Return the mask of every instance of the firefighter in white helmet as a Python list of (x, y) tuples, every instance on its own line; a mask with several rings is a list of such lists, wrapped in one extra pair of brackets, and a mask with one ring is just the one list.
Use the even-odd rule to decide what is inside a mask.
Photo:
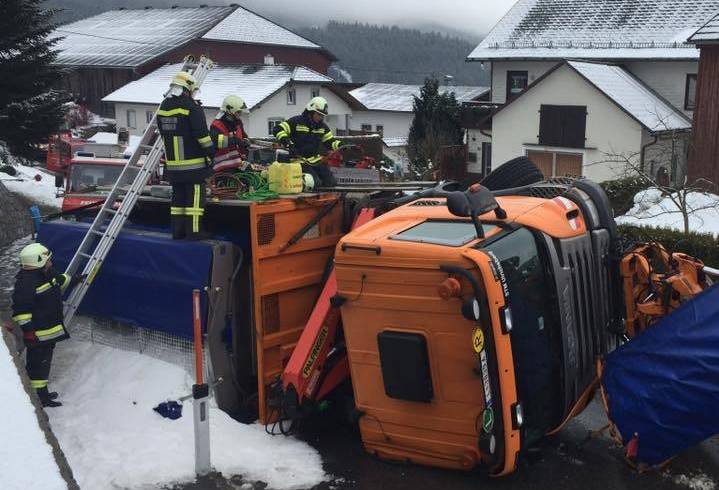
[(337, 183), (328, 168), (322, 164), (322, 155), (328, 151), (338, 149), (341, 144), (340, 140), (336, 139), (330, 129), (324, 121), (329, 112), (328, 102), (325, 98), (319, 96), (311, 99), (305, 108), (303, 113), (280, 123), (275, 127), (274, 134), (279, 144), (289, 148), (291, 157), (300, 157), (304, 159), (303, 172), (312, 174), (316, 184), (326, 186), (333, 186)]
[(202, 229), (202, 218), (204, 214), (205, 192), (205, 181), (211, 171), (214, 146), (208, 130), (203, 110), (193, 98), (197, 85), (195, 78), (187, 72), (179, 72), (171, 81), (169, 94), (163, 101), (157, 113), (158, 127), (164, 143), (166, 163), (165, 177), (172, 184), (173, 192), (170, 212), (173, 239), (200, 239), (206, 237)]
[(223, 100), (220, 111), (210, 126), (210, 135), (216, 148), (214, 170), (216, 172), (234, 169), (244, 170), (247, 164), (246, 159), (250, 141), (245, 132), (241, 115), (247, 112), (247, 107), (243, 99), (236, 95), (228, 95)]
[(52, 267), (52, 254), (48, 248), (39, 243), (33, 243), (23, 248), (20, 254), (21, 268), (17, 275), (12, 299), (13, 321), (22, 331), (22, 335), (27, 349), (26, 368), (31, 383), (44, 407), (55, 407), (63, 405), (56, 400), (57, 394), (48, 390), (48, 382), (55, 343), (69, 338), (63, 322), (63, 293), (69, 287), (73, 287), (80, 278), (72, 279), (69, 275), (56, 273)]

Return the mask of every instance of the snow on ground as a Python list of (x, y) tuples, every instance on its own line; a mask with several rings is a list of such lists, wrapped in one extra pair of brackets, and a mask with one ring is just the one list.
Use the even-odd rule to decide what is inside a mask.
[[(669, 196), (664, 196), (656, 187), (637, 193), (634, 199), (634, 207), (625, 215), (616, 218), (617, 224), (648, 226), (664, 228), (669, 228), (680, 231), (684, 231), (683, 217), (678, 207), (674, 204)], [(693, 192), (687, 196), (687, 207), (690, 211), (689, 225), (690, 231), (719, 235), (719, 196), (708, 193)]]
[(688, 488), (691, 490), (716, 490), (716, 482), (709, 476), (703, 473), (691, 475), (679, 474), (681, 475), (673, 475), (667, 471), (666, 476), (672, 479), (674, 483)]
[[(51, 374), (51, 389), (59, 392), (63, 407), (48, 410), (53, 431), (57, 436), (81, 488), (97, 490), (123, 488), (150, 488), (194, 479), (194, 443), (191, 399), (184, 403), (182, 418), (175, 420), (165, 419), (151, 409), (160, 402), (179, 398), (190, 393), (192, 381), (181, 367), (138, 354), (89, 343), (72, 340), (58, 344)], [(327, 479), (319, 454), (305, 443), (292, 438), (268, 436), (260, 424), (248, 425), (240, 424), (217, 408), (210, 411), (211, 431), (211, 455), (214, 468), (226, 476), (242, 475), (245, 480), (266, 482), (270, 488), (283, 490), (309, 488)]]
[(23, 490), (33, 488), (40, 488), (49, 490), (66, 489), (67, 485), (61, 475), (50, 446), (39, 426), (34, 407), (23, 387), (16, 367), (5, 342), (0, 335), (0, 432), (2, 439), (0, 446), (0, 484), (4, 490)]
[(0, 172), (0, 180), (10, 192), (18, 194), (23, 196), (38, 204), (58, 208), (62, 207), (62, 198), (56, 197), (55, 177), (38, 167), (31, 167), (18, 164), (13, 167), (17, 170), (17, 175), (11, 176), (4, 172)]

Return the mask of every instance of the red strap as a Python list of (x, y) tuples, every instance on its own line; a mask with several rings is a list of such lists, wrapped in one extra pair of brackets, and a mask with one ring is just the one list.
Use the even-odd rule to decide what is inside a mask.
[(215, 127), (217, 129), (221, 132), (226, 135), (229, 135), (229, 131), (222, 120), (220, 119), (216, 119), (212, 122), (211, 126)]

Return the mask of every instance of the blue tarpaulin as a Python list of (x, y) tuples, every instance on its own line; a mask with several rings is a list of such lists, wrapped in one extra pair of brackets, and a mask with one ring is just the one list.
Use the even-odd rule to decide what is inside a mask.
[(625, 445), (638, 434), (638, 461), (652, 465), (659, 464), (685, 449), (719, 433), (719, 284), (707, 290), (682, 306), (640, 335), (607, 356), (602, 382), (607, 395), (609, 415), (621, 434)]
[[(109, 318), (125, 323), (189, 338), (193, 337), (192, 310), (192, 289), (203, 290), (209, 283), (213, 252), (211, 244), (200, 242), (174, 241), (167, 234), (125, 229), (119, 236), (84, 299), (79, 310), (80, 314)], [(85, 235), (89, 226), (84, 223), (74, 223), (66, 221), (55, 221), (41, 224), (37, 239), (53, 252), (52, 260), (57, 271), (64, 271)]]

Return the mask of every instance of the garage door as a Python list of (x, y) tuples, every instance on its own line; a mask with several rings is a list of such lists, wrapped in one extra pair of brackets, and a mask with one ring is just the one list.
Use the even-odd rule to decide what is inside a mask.
[(582, 154), (567, 153), (559, 152), (531, 151), (527, 151), (527, 157), (535, 163), (545, 177), (564, 176), (582, 176)]

